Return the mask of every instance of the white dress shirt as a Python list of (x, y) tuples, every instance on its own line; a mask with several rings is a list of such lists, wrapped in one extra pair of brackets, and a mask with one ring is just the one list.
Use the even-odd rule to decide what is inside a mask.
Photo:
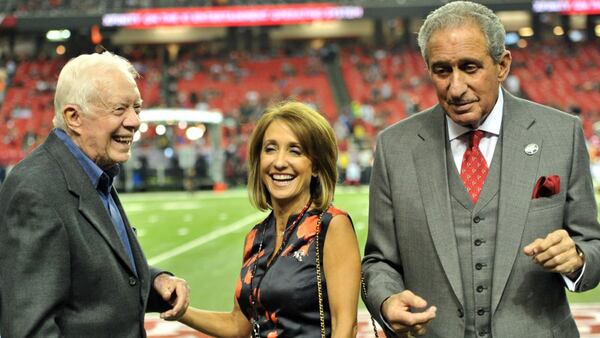
[[(502, 123), (503, 95), (501, 89), (496, 103), (492, 110), (478, 129), (485, 132), (479, 144), (479, 148), (484, 157), (489, 168), (491, 164), (493, 156), (500, 132)], [(446, 119), (448, 130), (448, 136), (454, 161), (460, 174), (464, 154), (469, 144), (469, 138), (468, 133), (474, 129), (466, 127), (459, 124), (448, 118)]]

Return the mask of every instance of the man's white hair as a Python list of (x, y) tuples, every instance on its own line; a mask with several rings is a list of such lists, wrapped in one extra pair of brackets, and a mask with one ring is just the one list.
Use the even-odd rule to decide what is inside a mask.
[(83, 114), (88, 113), (88, 105), (92, 96), (98, 91), (100, 85), (109, 87), (111, 83), (102, 83), (99, 78), (110, 81), (109, 77), (103, 75), (113, 71), (117, 71), (121, 72), (134, 83), (139, 74), (128, 60), (122, 57), (106, 51), (102, 53), (84, 54), (72, 59), (64, 66), (59, 75), (54, 98), (54, 103), (55, 115), (53, 119), (53, 123), (54, 127), (67, 130), (63, 114), (64, 107), (69, 104), (76, 105), (80, 108)]
[(484, 35), (486, 39), (488, 52), (496, 65), (500, 62), (506, 51), (505, 44), (505, 29), (498, 16), (488, 8), (483, 5), (469, 1), (454, 1), (446, 4), (430, 13), (427, 17), (419, 31), (418, 36), (418, 44), (425, 62), (429, 64), (428, 43), (433, 33), (446, 28), (452, 28), (461, 27), (469, 23), (476, 24)]

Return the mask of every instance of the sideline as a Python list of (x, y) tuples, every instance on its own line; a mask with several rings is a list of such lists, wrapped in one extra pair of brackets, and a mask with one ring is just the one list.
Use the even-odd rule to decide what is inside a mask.
[[(211, 338), (178, 322), (172, 322), (161, 320), (156, 313), (151, 314), (147, 314), (145, 318), (145, 328), (147, 332), (148, 338)], [(572, 311), (582, 338), (600, 338), (600, 303), (579, 303), (577, 304), (571, 304)], [(357, 338), (369, 338), (374, 337), (369, 315), (365, 308), (363, 308), (358, 311), (357, 327), (358, 326)], [(382, 332), (379, 330), (379, 336), (384, 337)]]
[(242, 228), (252, 226), (265, 217), (265, 214), (260, 212), (256, 212), (245, 217), (227, 226), (218, 229), (195, 239), (149, 259), (148, 260), (148, 265), (154, 265), (170, 259), (195, 248), (210, 242), (218, 238), (239, 230)]

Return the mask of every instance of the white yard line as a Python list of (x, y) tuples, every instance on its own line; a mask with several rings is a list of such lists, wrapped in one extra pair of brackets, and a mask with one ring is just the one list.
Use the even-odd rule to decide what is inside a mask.
[(251, 214), (231, 224), (204, 235), (184, 244), (149, 259), (148, 262), (151, 265), (155, 265), (198, 247), (210, 242), (216, 239), (236, 231), (247, 226), (248, 229), (266, 216), (264, 215), (266, 214), (257, 212), (258, 213)]
[[(248, 198), (248, 193), (246, 188), (241, 188), (234, 188), (223, 192), (203, 191), (197, 191), (193, 193), (178, 191), (180, 192), (155, 192), (129, 193), (121, 192), (119, 196), (121, 200), (124, 203), (133, 202), (164, 201), (162, 200), (176, 201), (180, 200), (185, 201), (190, 200), (203, 200), (207, 199), (214, 200), (237, 198)], [(349, 187), (340, 185), (336, 187), (336, 194), (339, 195), (364, 194), (368, 193), (369, 189), (367, 185), (355, 187)]]
[(185, 192), (154, 192), (132, 193), (120, 193), (119, 196), (122, 202), (136, 202), (161, 201), (167, 199), (171, 201), (182, 200), (202, 200), (209, 199), (213, 200), (216, 199), (243, 198), (247, 198), (248, 194), (246, 189), (233, 189), (222, 192), (204, 191), (198, 191), (193, 193)]

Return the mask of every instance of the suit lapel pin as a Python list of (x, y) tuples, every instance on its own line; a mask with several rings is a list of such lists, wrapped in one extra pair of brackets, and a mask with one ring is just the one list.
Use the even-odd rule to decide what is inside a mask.
[(539, 147), (537, 144), (533, 143), (529, 144), (524, 148), (525, 153), (530, 156), (531, 156), (537, 153), (539, 149)]

